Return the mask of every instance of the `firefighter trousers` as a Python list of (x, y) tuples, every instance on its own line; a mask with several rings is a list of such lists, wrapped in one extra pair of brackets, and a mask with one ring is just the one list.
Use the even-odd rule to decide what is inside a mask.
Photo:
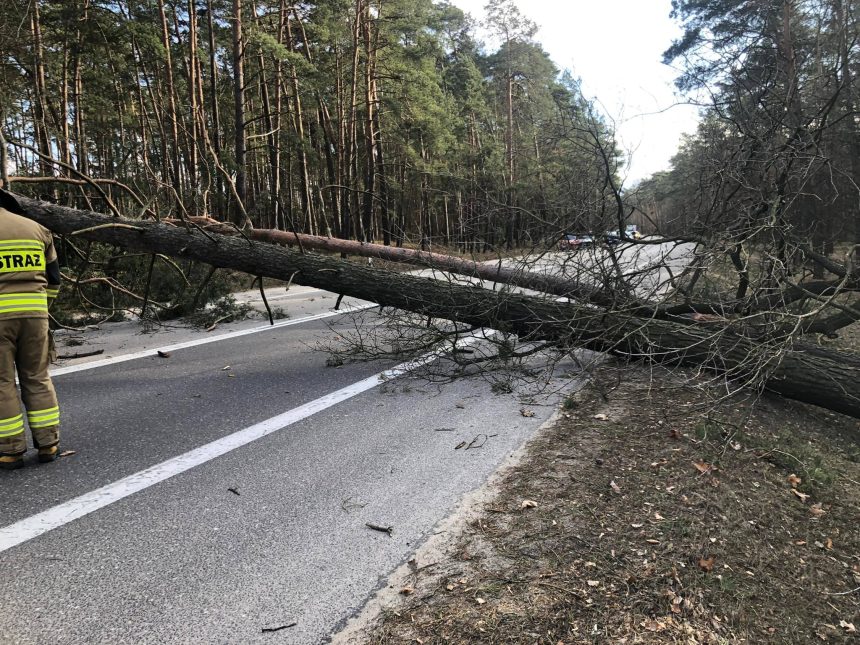
[(23, 412), (20, 405), (15, 380), (16, 370), (26, 413), (26, 419), (32, 433), (34, 446), (39, 449), (56, 445), (59, 441), (59, 409), (56, 394), (48, 372), (50, 358), (48, 318), (14, 318), (0, 320), (0, 454), (19, 455), (26, 452), (27, 447)]

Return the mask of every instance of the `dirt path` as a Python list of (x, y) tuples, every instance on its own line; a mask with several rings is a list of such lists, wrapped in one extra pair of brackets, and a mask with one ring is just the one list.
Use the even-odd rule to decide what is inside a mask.
[(717, 386), (683, 384), (678, 377), (604, 365), (591, 388), (567, 403), (559, 422), (530, 444), (524, 458), (478, 497), (478, 509), (448, 541), (438, 537), (393, 579), (382, 601), (386, 608), (368, 631), (335, 642), (406, 643), (768, 643), (860, 642), (860, 426), (856, 420), (768, 396), (751, 408), (751, 400), (728, 396)]

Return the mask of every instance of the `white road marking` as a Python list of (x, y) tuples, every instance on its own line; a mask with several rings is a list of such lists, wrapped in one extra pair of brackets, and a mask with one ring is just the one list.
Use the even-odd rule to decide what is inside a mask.
[[(372, 376), (264, 421), (209, 443), (41, 512), (0, 529), (0, 553), (73, 521), (147, 488), (287, 427), (310, 416), (373, 388), (384, 382), (413, 370), (438, 358), (443, 352), (439, 350)], [(463, 344), (476, 343), (477, 337), (464, 339)]]
[(277, 322), (273, 325), (266, 325), (188, 341), (162, 347), (149, 349), (75, 365), (66, 366), (50, 370), (50, 376), (56, 376), (88, 370), (147, 357), (157, 356), (157, 352), (170, 352), (258, 333), (279, 328), (327, 318), (368, 309), (379, 305), (371, 304), (351, 306), (335, 311), (331, 311), (305, 317)]

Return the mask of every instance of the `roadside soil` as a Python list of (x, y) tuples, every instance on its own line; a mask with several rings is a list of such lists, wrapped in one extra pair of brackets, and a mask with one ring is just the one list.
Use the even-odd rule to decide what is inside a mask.
[(597, 369), (592, 384), (565, 403), (558, 422), (530, 443), (524, 458), (502, 475), (493, 495), (484, 496), (470, 522), (438, 549), (422, 553), (385, 589), (389, 602), (366, 630), (348, 638), (352, 643), (533, 643), (559, 645), (586, 643), (860, 643), (860, 425), (857, 420), (776, 397), (726, 393), (725, 384), (703, 382), (691, 376), (607, 363)]

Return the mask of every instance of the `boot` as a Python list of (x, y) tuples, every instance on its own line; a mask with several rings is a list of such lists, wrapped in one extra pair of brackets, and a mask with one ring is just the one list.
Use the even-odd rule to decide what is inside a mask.
[(44, 448), (39, 448), (37, 458), (40, 463), (48, 463), (52, 462), (56, 460), (59, 454), (58, 445), (53, 446)]
[(5, 470), (13, 470), (18, 468), (23, 465), (23, 455), (14, 455), (0, 454), (0, 469)]

